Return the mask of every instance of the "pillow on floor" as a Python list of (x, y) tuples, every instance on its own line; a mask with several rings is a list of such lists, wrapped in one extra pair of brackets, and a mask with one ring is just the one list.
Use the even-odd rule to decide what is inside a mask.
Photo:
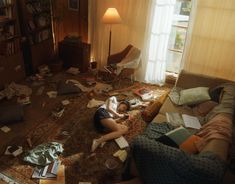
[(23, 107), (19, 105), (9, 105), (5, 106), (0, 106), (0, 124), (6, 124), (14, 122), (22, 121), (24, 116), (24, 114)]
[(69, 94), (80, 93), (81, 91), (79, 88), (72, 83), (67, 83), (60, 81), (62, 82), (59, 82), (57, 89), (59, 95), (64, 95)]

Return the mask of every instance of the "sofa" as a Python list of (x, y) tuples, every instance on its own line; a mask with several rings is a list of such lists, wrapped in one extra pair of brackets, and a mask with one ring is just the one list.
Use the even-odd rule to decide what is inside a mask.
[[(132, 157), (133, 157), (143, 183), (156, 183), (160, 184), (177, 183), (185, 184), (190, 183), (210, 184), (221, 183), (223, 179), (227, 166), (228, 155), (231, 142), (221, 139), (212, 139), (206, 143), (206, 144), (200, 152), (196, 154), (189, 154), (181, 150), (165, 145), (155, 139), (159, 137), (159, 130), (164, 131), (168, 130), (169, 131), (173, 129), (170, 125), (166, 124), (167, 120), (166, 116), (166, 112), (178, 112), (181, 114), (195, 115), (193, 110), (194, 109), (188, 106), (179, 106), (174, 104), (168, 96), (159, 112), (149, 125), (143, 134), (137, 137), (132, 144)], [(225, 83), (235, 84), (230, 81), (213, 77), (202, 75), (193, 74), (183, 70), (179, 75), (175, 85), (175, 87), (186, 89), (202, 86), (208, 87), (211, 89)], [(230, 109), (231, 107), (233, 112), (235, 108), (235, 91), (232, 95)], [(234, 114), (232, 113), (228, 116), (233, 123), (234, 120)]]

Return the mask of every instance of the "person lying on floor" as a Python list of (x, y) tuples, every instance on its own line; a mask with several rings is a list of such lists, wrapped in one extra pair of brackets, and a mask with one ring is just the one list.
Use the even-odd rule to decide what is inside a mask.
[(127, 115), (126, 112), (130, 110), (130, 104), (128, 101), (124, 101), (118, 102), (115, 96), (108, 98), (104, 105), (98, 108), (94, 116), (94, 124), (97, 131), (102, 132), (108, 132), (107, 134), (97, 139), (94, 139), (92, 144), (91, 151), (94, 152), (99, 145), (101, 145), (107, 141), (110, 140), (118, 138), (127, 133), (128, 129), (128, 127), (124, 125), (117, 123), (116, 119), (120, 118), (124, 118), (128, 116)]

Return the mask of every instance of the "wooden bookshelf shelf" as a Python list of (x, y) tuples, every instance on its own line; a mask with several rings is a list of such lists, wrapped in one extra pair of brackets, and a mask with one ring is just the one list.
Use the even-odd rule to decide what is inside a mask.
[[(52, 30), (51, 11), (51, 4), (50, 0), (20, 0), (18, 2), (20, 11), (21, 29), (22, 35), (27, 38), (27, 42), (25, 43), (23, 48), (25, 60), (27, 60), (27, 65), (31, 67), (31, 72), (36, 72), (38, 67), (43, 64), (47, 63), (51, 60), (54, 55), (54, 47)], [(27, 73), (30, 73), (28, 70)]]
[(8, 4), (4, 5), (0, 5), (0, 9), (9, 8), (15, 6), (14, 4)]
[(19, 26), (17, 3), (17, 1), (15, 0), (9, 0), (7, 1), (1, 1), (0, 4), (0, 67), (2, 68), (0, 72), (0, 88), (4, 85), (13, 81), (18, 81), (22, 80), (25, 76), (23, 54), (21, 50), (21, 34)]

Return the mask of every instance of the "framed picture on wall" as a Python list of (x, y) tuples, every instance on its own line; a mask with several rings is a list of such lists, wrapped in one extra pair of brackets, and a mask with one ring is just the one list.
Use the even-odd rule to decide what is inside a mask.
[(79, 9), (79, 0), (68, 0), (68, 8), (69, 10), (78, 11)]

